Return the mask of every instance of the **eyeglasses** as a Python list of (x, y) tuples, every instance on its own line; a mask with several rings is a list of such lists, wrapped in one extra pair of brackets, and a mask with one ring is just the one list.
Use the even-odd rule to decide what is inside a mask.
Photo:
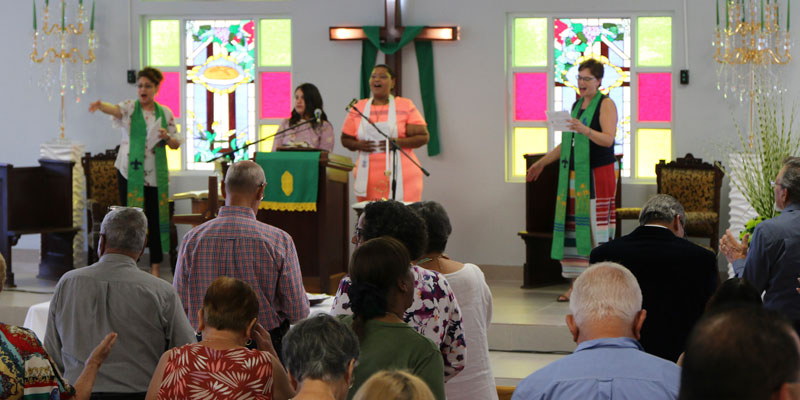
[(587, 82), (592, 82), (590, 81), (597, 79), (593, 76), (578, 76), (578, 80), (580, 81)]

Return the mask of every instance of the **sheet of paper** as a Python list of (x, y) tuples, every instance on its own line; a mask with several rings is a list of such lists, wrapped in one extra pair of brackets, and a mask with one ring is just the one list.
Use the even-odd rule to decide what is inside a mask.
[(570, 113), (566, 111), (546, 111), (547, 120), (549, 124), (553, 127), (554, 131), (570, 131), (569, 124), (572, 119)]
[(149, 149), (154, 150), (155, 148), (161, 140), (159, 136), (160, 132), (161, 124), (161, 118), (159, 117), (151, 127), (147, 134), (146, 141), (146, 147)]

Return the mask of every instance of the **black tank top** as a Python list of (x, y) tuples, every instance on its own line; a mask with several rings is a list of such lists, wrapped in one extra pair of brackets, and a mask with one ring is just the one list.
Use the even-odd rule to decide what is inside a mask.
[[(590, 140), (590, 167), (593, 168), (606, 165), (615, 162), (614, 145), (607, 147), (600, 146)], [(602, 132), (602, 128), (600, 124), (600, 106), (607, 96), (598, 92), (601, 98), (589, 127), (598, 132)], [(585, 110), (581, 109), (578, 114), (578, 118), (579, 120)], [(573, 104), (573, 109), (580, 100), (580, 98)]]

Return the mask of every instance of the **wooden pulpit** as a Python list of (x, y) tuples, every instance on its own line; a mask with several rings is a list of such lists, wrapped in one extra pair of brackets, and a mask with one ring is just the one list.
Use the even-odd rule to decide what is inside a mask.
[(320, 155), (319, 164), (317, 211), (291, 211), (259, 210), (257, 216), (258, 220), (286, 231), (292, 238), (296, 247), (303, 276), (303, 282), (307, 292), (334, 294), (341, 279), (347, 272), (349, 260), (349, 173), (354, 166), (351, 158), (322, 151)]
[[(559, 173), (558, 163), (554, 162), (546, 166), (536, 181), (526, 183), (526, 223), (525, 230), (517, 233), (525, 241), (526, 249), (526, 261), (524, 267), (523, 283), (522, 288), (533, 288), (560, 283), (567, 281), (561, 275), (561, 266), (559, 261), (550, 258), (555, 214), (555, 204)], [(525, 154), (527, 169), (546, 154)], [(615, 204), (618, 209), (621, 204), (621, 181), (617, 180)], [(617, 164), (621, 162), (622, 155), (617, 155)], [(618, 229), (616, 234), (618, 238), (620, 234)]]
[(39, 159), (40, 166), (16, 168), (12, 165), (0, 163), (0, 253), (5, 258), (7, 265), (7, 283), (9, 287), (15, 287), (11, 249), (22, 234), (41, 234), (41, 256), (38, 278), (57, 280), (65, 273), (73, 268), (73, 237), (81, 228), (73, 226), (72, 179), (72, 169), (75, 162)]

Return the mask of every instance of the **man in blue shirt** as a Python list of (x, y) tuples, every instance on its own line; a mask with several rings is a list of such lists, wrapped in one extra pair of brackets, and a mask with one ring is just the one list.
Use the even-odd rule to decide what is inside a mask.
[(552, 363), (524, 379), (515, 390), (512, 400), (553, 399), (567, 400), (572, 399), (677, 399), (680, 377), (680, 369), (676, 364), (645, 353), (637, 340), (647, 313), (641, 308), (642, 294), (636, 279), (629, 270), (616, 263), (602, 262), (591, 266), (575, 280), (570, 301), (570, 313), (566, 318), (566, 323), (578, 346), (573, 354)]
[(796, 290), (797, 282), (796, 278), (800, 275), (800, 157), (787, 157), (777, 176), (774, 186), (775, 204), (782, 214), (758, 224), (753, 233), (749, 246), (738, 242), (728, 230), (720, 243), (720, 249), (732, 264), (737, 275), (745, 278), (760, 292), (764, 292), (764, 307), (781, 312), (793, 322), (796, 330), (800, 327), (800, 297)]

